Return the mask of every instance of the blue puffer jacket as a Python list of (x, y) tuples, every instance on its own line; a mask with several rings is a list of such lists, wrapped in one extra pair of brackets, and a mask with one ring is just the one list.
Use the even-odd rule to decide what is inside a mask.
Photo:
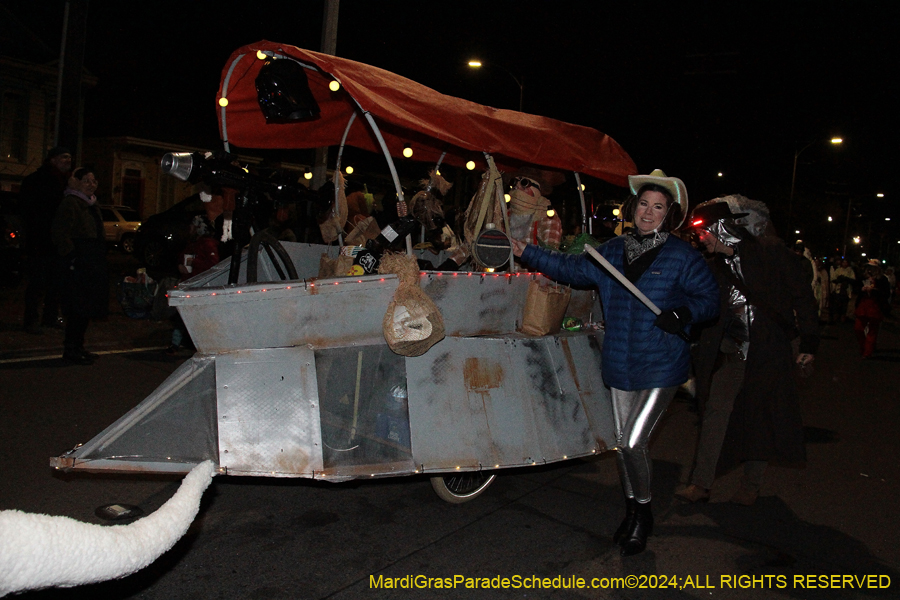
[[(688, 379), (690, 362), (689, 344), (676, 335), (667, 333), (654, 325), (655, 315), (588, 255), (568, 255), (544, 250), (529, 244), (521, 257), (524, 262), (555, 280), (577, 286), (595, 286), (599, 291), (605, 317), (605, 334), (602, 351), (604, 381), (611, 387), (628, 391), (676, 386)], [(636, 282), (636, 286), (661, 310), (670, 310), (685, 306), (690, 310), (693, 324), (717, 317), (719, 309), (719, 292), (718, 285), (700, 253), (685, 242), (670, 235), (651, 265)], [(623, 271), (624, 239), (620, 236), (596, 248), (619, 272)]]

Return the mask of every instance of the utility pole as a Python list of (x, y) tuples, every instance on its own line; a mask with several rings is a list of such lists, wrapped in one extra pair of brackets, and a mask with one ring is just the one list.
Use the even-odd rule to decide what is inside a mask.
[(60, 54), (56, 112), (54, 126), (54, 145), (63, 145), (71, 149), (76, 155), (80, 154), (82, 123), (82, 86), (88, 6), (88, 0), (70, 0), (65, 3), (65, 9)]
[[(336, 55), (336, 43), (338, 22), (339, 0), (325, 0), (325, 12), (323, 18), (321, 52), (331, 55)], [(318, 190), (326, 182), (328, 151), (328, 147), (316, 148), (313, 170), (313, 175), (311, 186), (312, 190)]]

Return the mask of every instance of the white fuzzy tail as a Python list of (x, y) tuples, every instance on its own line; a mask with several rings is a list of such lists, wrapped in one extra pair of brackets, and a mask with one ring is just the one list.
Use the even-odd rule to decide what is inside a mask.
[(27, 513), (15, 510), (0, 511), (0, 597), (15, 592), (46, 587), (69, 587), (124, 577), (147, 566), (172, 547), (186, 532), (198, 512), (201, 496), (213, 478), (215, 466), (212, 461), (205, 461), (194, 468), (185, 478), (175, 495), (154, 513), (129, 525), (105, 526), (85, 523), (66, 517)]

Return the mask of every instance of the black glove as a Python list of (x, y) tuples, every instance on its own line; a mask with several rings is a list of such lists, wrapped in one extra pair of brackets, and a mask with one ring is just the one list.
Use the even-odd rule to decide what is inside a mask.
[(654, 325), (671, 334), (679, 334), (683, 333), (686, 327), (690, 323), (692, 315), (690, 311), (685, 305), (672, 310), (662, 311), (655, 320)]

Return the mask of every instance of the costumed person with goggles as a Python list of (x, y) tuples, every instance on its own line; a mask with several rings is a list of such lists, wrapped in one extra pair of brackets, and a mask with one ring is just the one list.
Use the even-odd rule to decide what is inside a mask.
[(634, 196), (625, 204), (624, 213), (635, 226), (632, 230), (599, 246), (596, 250), (663, 311), (658, 317), (588, 255), (569, 255), (545, 250), (518, 240), (513, 241), (514, 252), (523, 262), (556, 280), (574, 285), (595, 287), (599, 292), (604, 314), (605, 334), (601, 351), (604, 381), (611, 389), (616, 435), (617, 460), (626, 501), (626, 517), (613, 536), (623, 555), (636, 554), (644, 550), (654, 523), (650, 503), (651, 465), (647, 444), (651, 433), (681, 384), (689, 378), (690, 344), (684, 339), (691, 323), (709, 320), (717, 315), (719, 292), (715, 281), (701, 254), (688, 243), (668, 233), (682, 224), (688, 203), (686, 188), (680, 179), (668, 177), (659, 169), (648, 175), (629, 176), (629, 185)]
[[(805, 259), (789, 250), (774, 233), (766, 205), (735, 194), (700, 204), (694, 210), (688, 224), (702, 247), (711, 255), (710, 264), (721, 290), (719, 319), (703, 329), (694, 355), (698, 394), (703, 410), (698, 448), (689, 484), (675, 496), (689, 502), (707, 502), (717, 473), (743, 462), (744, 472), (740, 487), (730, 501), (749, 506), (757, 499), (765, 469), (771, 460), (793, 463), (805, 461), (801, 415), (794, 374), (795, 364), (809, 370), (819, 343), (818, 308), (803, 265)], [(792, 343), (799, 336), (799, 353), (795, 359)]]
[(519, 239), (551, 249), (558, 249), (562, 238), (562, 224), (546, 196), (553, 192), (553, 186), (562, 183), (564, 176), (560, 173), (544, 171), (528, 167), (523, 168), (511, 174), (509, 181), (511, 187), (509, 192), (510, 198), (508, 205), (510, 224), (510, 236), (515, 239)]

